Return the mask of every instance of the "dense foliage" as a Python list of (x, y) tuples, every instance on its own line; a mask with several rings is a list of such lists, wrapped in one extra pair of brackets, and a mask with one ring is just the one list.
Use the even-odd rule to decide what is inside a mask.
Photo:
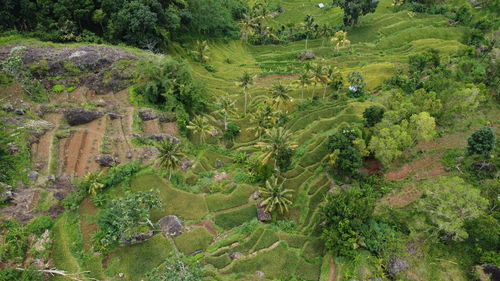
[(328, 138), (328, 147), (331, 153), (330, 158), (330, 164), (332, 164), (334, 169), (348, 176), (356, 175), (358, 173), (358, 169), (362, 166), (363, 162), (364, 151), (366, 151), (365, 145), (359, 129), (346, 125), (344, 125), (334, 134)]
[(124, 197), (116, 198), (110, 201), (100, 213), (98, 222), (99, 226), (99, 230), (94, 234), (93, 238), (96, 243), (96, 248), (103, 250), (108, 250), (120, 243), (129, 242), (134, 239), (134, 235), (144, 227), (149, 220), (149, 213), (151, 209), (159, 208), (161, 204), (158, 191), (127, 193)]
[(177, 280), (180, 281), (201, 281), (203, 276), (203, 270), (199, 263), (183, 255), (177, 256), (172, 255), (164, 261), (157, 267), (150, 272), (146, 274), (146, 279), (144, 280), (151, 281)]
[(483, 127), (472, 134), (468, 139), (468, 152), (471, 154), (479, 154), (488, 157), (494, 148), (495, 147), (496, 137), (495, 132), (492, 128), (488, 127)]

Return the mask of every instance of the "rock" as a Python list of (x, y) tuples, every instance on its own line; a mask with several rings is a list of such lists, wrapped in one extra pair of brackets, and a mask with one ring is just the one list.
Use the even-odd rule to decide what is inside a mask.
[(18, 115), (24, 115), (25, 113), (26, 112), (22, 109), (15, 109), (15, 113)]
[(2, 119), (5, 124), (8, 125), (21, 126), (23, 125), (23, 121), (27, 119), (26, 117), (22, 117), (18, 116), (16, 117), (6, 117)]
[(340, 186), (342, 189), (347, 190), (351, 189), (353, 187), (350, 185), (344, 184)]
[(48, 131), (55, 127), (56, 126), (52, 123), (44, 120), (27, 120), (25, 124), (25, 127), (29, 130), (30, 134), (35, 135), (33, 136), (39, 137), (43, 135)]
[(103, 115), (101, 112), (91, 111), (81, 108), (70, 108), (72, 109), (68, 109), (64, 110), (64, 114), (67, 120), (69, 125), (73, 126), (78, 125), (85, 124), (97, 119)]
[(483, 264), (481, 266), (485, 274), (489, 275), (491, 281), (500, 281), (500, 267), (499, 267), (495, 265)]
[(165, 123), (175, 122), (177, 121), (176, 114), (174, 113), (162, 113), (159, 118), (160, 122)]
[(155, 119), (159, 118), (159, 116), (153, 109), (145, 108), (141, 108), (138, 113), (139, 117), (144, 121), (154, 120)]
[(224, 166), (224, 162), (219, 159), (216, 159), (215, 163), (215, 167), (216, 169), (220, 168)]
[(8, 150), (11, 155), (14, 155), (20, 152), (20, 150), (18, 146), (14, 143), (8, 143)]
[(464, 157), (462, 156), (458, 156), (460, 157), (456, 157), (455, 160), (457, 163), (461, 163), (464, 159)]
[(212, 181), (215, 182), (224, 180), (230, 177), (230, 175), (224, 171), (220, 173), (219, 172), (215, 172), (214, 176), (212, 177)]
[(233, 259), (233, 260), (242, 258), (244, 255), (242, 253), (238, 252), (233, 252), (230, 254), (230, 258)]
[(255, 191), (252, 195), (252, 198), (255, 200), (259, 199), (261, 196), (260, 192), (259, 191)]
[(14, 106), (13, 108), (12, 104), (8, 103), (6, 105), (5, 103), (2, 107), (2, 110), (7, 112), (11, 112), (14, 111)]
[(132, 157), (133, 156), (131, 151), (128, 151), (126, 155), (127, 160), (128, 159), (131, 159)]
[(396, 256), (392, 256), (390, 261), (388, 265), (389, 273), (393, 276), (399, 273), (400, 272), (407, 270), (409, 267), (409, 263), (404, 259)]
[(198, 250), (194, 252), (189, 256), (195, 256), (199, 254), (204, 252), (204, 250)]
[(255, 274), (257, 277), (263, 278), (265, 275), (265, 273), (261, 271), (256, 271)]
[(169, 134), (163, 133), (145, 133), (137, 134), (139, 133), (135, 133), (131, 136), (138, 137), (154, 140), (156, 141), (160, 141), (168, 139), (173, 139), (175, 143), (180, 143), (180, 139), (176, 137)]
[(140, 152), (141, 157), (140, 158), (144, 159), (142, 160), (147, 160), (151, 159), (155, 157), (160, 153), (157, 147), (142, 147), (142, 152)]
[(111, 167), (119, 164), (120, 162), (118, 159), (109, 154), (100, 154), (96, 156), (95, 161), (99, 164), (104, 167)]
[(148, 231), (150, 232), (141, 233), (137, 233), (133, 234), (131, 238), (124, 241), (125, 244), (132, 244), (139, 243), (154, 236), (154, 231), (152, 230)]
[(191, 159), (187, 157), (183, 157), (181, 161), (180, 166), (182, 170), (182, 171), (186, 171), (194, 165), (194, 161)]
[(118, 273), (118, 275), (116, 275), (120, 278), (123, 278), (124, 277), (124, 273)]
[(39, 173), (36, 171), (32, 171), (28, 174), (28, 178), (33, 181), (36, 181), (38, 179)]
[(125, 116), (116, 112), (110, 111), (106, 112), (106, 113), (110, 118), (114, 120), (115, 119), (120, 119), (124, 117)]
[(56, 181), (56, 177), (53, 173), (51, 176), (50, 174), (47, 178), (48, 181), (51, 182), (55, 182)]
[(315, 58), (315, 52), (311, 50), (309, 50), (305, 51), (306, 52), (300, 54), (298, 58), (302, 61), (311, 60)]
[(170, 236), (174, 237), (179, 235), (182, 234), (183, 230), (184, 229), (182, 220), (177, 217), (178, 216), (172, 215), (171, 215), (161, 218), (157, 223), (165, 236)]
[(267, 222), (272, 220), (272, 216), (270, 212), (266, 211), (264, 206), (262, 206), (259, 204), (261, 203), (257, 204), (257, 217), (259, 221), (263, 222)]

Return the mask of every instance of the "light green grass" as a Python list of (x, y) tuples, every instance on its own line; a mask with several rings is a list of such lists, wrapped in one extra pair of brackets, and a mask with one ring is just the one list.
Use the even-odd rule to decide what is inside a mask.
[(200, 250), (205, 251), (208, 246), (213, 239), (213, 237), (208, 230), (204, 227), (197, 227), (193, 229), (178, 236), (173, 239), (178, 249), (182, 252), (188, 255)]
[(235, 190), (234, 190), (229, 194), (222, 194), (218, 193), (209, 195), (206, 198), (207, 205), (209, 210), (213, 212), (227, 209), (239, 206), (247, 203), (250, 196), (257, 188), (253, 186), (247, 185), (238, 185)]
[(215, 217), (215, 223), (221, 227), (228, 229), (242, 224), (247, 221), (254, 219), (257, 215), (257, 210), (256, 205), (253, 204), (246, 206), (233, 210), (218, 214)]

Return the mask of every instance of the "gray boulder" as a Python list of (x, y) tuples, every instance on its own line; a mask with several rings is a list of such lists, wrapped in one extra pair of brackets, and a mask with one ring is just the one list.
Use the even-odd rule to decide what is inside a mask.
[(257, 217), (259, 221), (263, 222), (267, 222), (272, 220), (272, 216), (270, 212), (266, 211), (264, 206), (261, 206), (260, 202), (258, 205), (257, 203)]
[(38, 179), (39, 173), (36, 171), (32, 171), (28, 174), (28, 178), (33, 181), (36, 181)]
[(230, 258), (233, 259), (233, 260), (242, 258), (244, 255), (242, 253), (238, 252), (233, 252), (230, 254)]
[(20, 152), (20, 150), (18, 146), (14, 143), (9, 143), (8, 146), (8, 150), (11, 155), (14, 155)]
[(194, 163), (195, 162), (191, 159), (187, 157), (184, 157), (181, 161), (180, 166), (183, 171), (187, 171), (189, 168), (193, 167)]
[(95, 111), (91, 111), (81, 108), (72, 108), (64, 110), (64, 114), (67, 120), (69, 125), (73, 126), (78, 125), (85, 124), (97, 119), (103, 115), (103, 113)]
[(14, 110), (14, 108), (12, 104), (8, 103), (6, 105), (5, 103), (2, 107), (3, 110), (9, 112), (15, 111)]
[(409, 268), (409, 264), (405, 259), (401, 258), (402, 257), (393, 256), (389, 262), (388, 266), (389, 272), (392, 276), (393, 276), (397, 274), (400, 272), (407, 270)]
[(180, 143), (180, 139), (176, 137), (169, 134), (163, 133), (145, 133), (137, 134), (139, 133), (135, 133), (131, 136), (138, 137), (154, 140), (156, 141), (160, 141), (168, 139), (173, 139), (175, 143)]
[(111, 167), (119, 164), (120, 162), (118, 159), (109, 154), (100, 154), (96, 156), (95, 161), (99, 164), (104, 167)]
[(315, 57), (315, 52), (311, 50), (308, 50), (300, 54), (298, 58), (300, 58), (298, 59), (302, 61), (313, 60)]
[(139, 117), (144, 121), (154, 120), (155, 119), (159, 118), (159, 116), (153, 109), (145, 108), (141, 108), (138, 113)]
[(165, 236), (170, 236), (174, 237), (179, 235), (182, 234), (183, 230), (184, 229), (182, 220), (177, 217), (178, 216), (172, 215), (171, 215), (161, 218), (157, 223)]

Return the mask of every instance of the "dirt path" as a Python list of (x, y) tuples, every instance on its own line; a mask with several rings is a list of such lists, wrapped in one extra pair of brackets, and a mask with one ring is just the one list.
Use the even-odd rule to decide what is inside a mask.
[(104, 116), (86, 124), (73, 127), (76, 132), (72, 136), (61, 141), (59, 148), (59, 169), (60, 173), (70, 175), (83, 176), (92, 171), (97, 170), (99, 166), (95, 161), (95, 156), (99, 153), (99, 149), (102, 143), (102, 139), (106, 131), (107, 120), (108, 116)]
[(335, 281), (336, 279), (336, 265), (335, 261), (333, 257), (331, 257), (330, 260), (330, 269), (328, 281)]
[(52, 160), (52, 153), (54, 137), (56, 131), (59, 125), (63, 115), (59, 114), (52, 113), (50, 114), (46, 114), (44, 117), (45, 120), (54, 124), (54, 128), (48, 131), (43, 135), (40, 138), (38, 142), (33, 144), (31, 150), (33, 154), (32, 156), (36, 166), (40, 167), (39, 172), (43, 174), (48, 174), (50, 166)]

